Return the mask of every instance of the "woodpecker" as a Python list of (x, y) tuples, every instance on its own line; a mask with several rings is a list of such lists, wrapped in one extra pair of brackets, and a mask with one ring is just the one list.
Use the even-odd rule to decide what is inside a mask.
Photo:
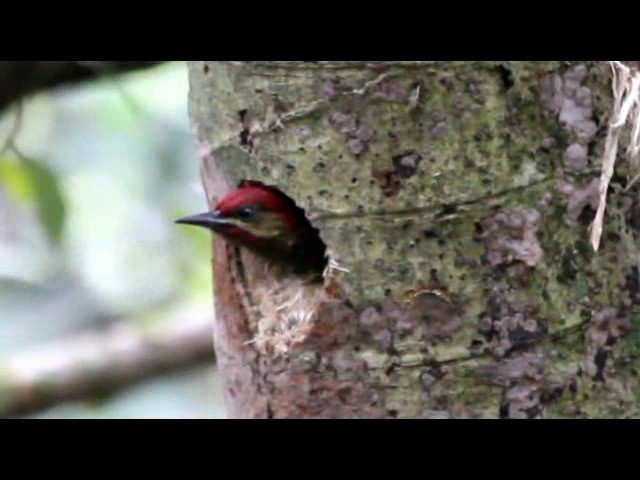
[(318, 230), (311, 225), (302, 209), (298, 207), (294, 201), (278, 189), (253, 180), (243, 180), (237, 189), (230, 192), (218, 202), (214, 210), (180, 219), (175, 223), (194, 225), (204, 227), (223, 237), (229, 243), (249, 250), (280, 265), (286, 266), (296, 274), (312, 274), (315, 279), (320, 278), (327, 261), (325, 257), (326, 248), (319, 236)]

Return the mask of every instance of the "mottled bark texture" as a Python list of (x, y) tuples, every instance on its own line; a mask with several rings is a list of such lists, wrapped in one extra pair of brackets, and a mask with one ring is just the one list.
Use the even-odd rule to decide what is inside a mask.
[(340, 62), (190, 62), (190, 114), (198, 136), (203, 165), (203, 180), (210, 204), (246, 177), (275, 185), (296, 200), (320, 230), (333, 261), (324, 286), (314, 287), (281, 275), (258, 258), (215, 240), (216, 354), (226, 382), (226, 400), (231, 417), (639, 417), (637, 306), (640, 293), (638, 274), (639, 186), (624, 193), (626, 165), (622, 162), (611, 185), (601, 251), (593, 253), (587, 231), (597, 205), (599, 163), (610, 100), (610, 72), (606, 64), (551, 62)]

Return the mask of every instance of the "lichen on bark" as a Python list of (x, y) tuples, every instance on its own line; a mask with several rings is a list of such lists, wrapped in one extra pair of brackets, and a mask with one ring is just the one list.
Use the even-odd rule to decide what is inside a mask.
[(265, 354), (245, 342), (251, 334), (232, 322), (244, 322), (229, 276), (228, 249), (216, 241), (217, 318), (216, 348), (227, 383), (227, 398), (231, 416), (449, 417), (638, 416), (638, 390), (633, 308), (638, 304), (637, 187), (626, 193), (612, 184), (602, 245), (597, 255), (590, 250), (587, 231), (594, 207), (590, 190), (597, 179), (608, 101), (608, 71), (598, 63), (527, 62), (189, 62), (190, 113), (202, 150), (210, 203), (242, 179), (254, 179), (278, 186), (305, 208), (341, 269), (335, 272), (331, 299), (317, 305), (305, 334), (284, 352)]

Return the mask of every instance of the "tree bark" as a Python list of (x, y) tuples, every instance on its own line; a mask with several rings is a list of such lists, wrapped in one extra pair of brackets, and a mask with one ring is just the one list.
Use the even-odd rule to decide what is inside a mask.
[(256, 179), (279, 187), (302, 207), (319, 230), (332, 258), (323, 285), (316, 287), (279, 274), (259, 258), (214, 239), (215, 345), (230, 417), (490, 417), (638, 417), (637, 335), (629, 335), (638, 318), (634, 308), (639, 302), (638, 255), (638, 186), (624, 192), (626, 165), (619, 166), (610, 187), (602, 243), (597, 254), (590, 248), (588, 228), (597, 207), (601, 152), (611, 98), (609, 66), (597, 63), (539, 62), (189, 62), (191, 118), (198, 134), (204, 186), (211, 206), (242, 179)]

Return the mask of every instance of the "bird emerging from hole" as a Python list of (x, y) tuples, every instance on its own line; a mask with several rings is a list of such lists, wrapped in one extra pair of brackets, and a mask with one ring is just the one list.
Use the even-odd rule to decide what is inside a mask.
[(179, 219), (176, 223), (195, 225), (205, 227), (224, 238), (229, 243), (246, 248), (282, 266), (286, 266), (296, 274), (312, 274), (314, 279), (320, 279), (327, 262), (325, 245), (320, 238), (318, 230), (311, 225), (304, 212), (292, 199), (276, 188), (257, 181), (243, 180), (237, 189), (232, 191), (222, 198), (212, 211)]

